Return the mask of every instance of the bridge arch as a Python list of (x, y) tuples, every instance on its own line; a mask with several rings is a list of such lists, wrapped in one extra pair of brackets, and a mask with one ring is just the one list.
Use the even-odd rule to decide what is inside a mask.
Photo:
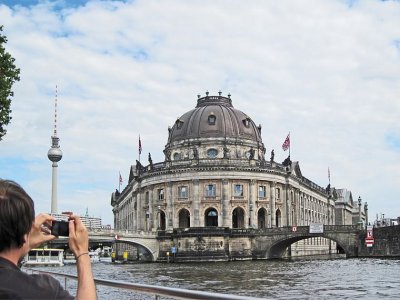
[(338, 251), (347, 255), (345, 256), (353, 256), (353, 252), (344, 241), (333, 236), (329, 234), (309, 234), (307, 235), (296, 235), (284, 238), (277, 240), (267, 249), (265, 254), (267, 259), (276, 259), (281, 258), (284, 253), (288, 247), (294, 243), (299, 241), (304, 240), (315, 237), (321, 237), (336, 242)]
[(138, 258), (143, 258), (139, 260), (154, 261), (156, 260), (158, 256), (155, 250), (152, 249), (146, 245), (141, 243), (129, 240), (121, 239), (115, 241), (116, 244), (122, 244), (134, 246), (136, 249), (137, 247)]

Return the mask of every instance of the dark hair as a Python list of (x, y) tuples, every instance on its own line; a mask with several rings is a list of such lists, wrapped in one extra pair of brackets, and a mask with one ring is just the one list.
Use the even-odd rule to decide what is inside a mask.
[(0, 179), (0, 252), (14, 248), (19, 248), (25, 243), (24, 235), (30, 232), (35, 217), (34, 204), (31, 198), (20, 185), (13, 181)]

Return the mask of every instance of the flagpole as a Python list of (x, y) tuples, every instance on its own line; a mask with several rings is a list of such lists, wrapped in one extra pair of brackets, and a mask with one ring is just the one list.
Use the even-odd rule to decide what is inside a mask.
[(330, 170), (328, 166), (328, 172), (329, 186), (331, 182), (330, 181)]
[(290, 155), (291, 151), (290, 153), (291, 146), (290, 135), (290, 130), (289, 133), (289, 142), (290, 140), (289, 145), (289, 159), (290, 157), (291, 153)]

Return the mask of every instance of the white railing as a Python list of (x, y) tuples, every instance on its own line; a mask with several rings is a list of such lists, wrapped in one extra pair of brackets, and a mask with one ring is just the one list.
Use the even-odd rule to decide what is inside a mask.
[[(152, 295), (155, 299), (159, 300), (163, 296), (174, 299), (197, 299), (218, 300), (216, 299), (225, 300), (260, 300), (266, 298), (259, 298), (236, 295), (199, 291), (177, 288), (158, 286), (144, 284), (132, 283), (128, 283), (121, 281), (116, 281), (100, 279), (95, 279), (95, 285), (102, 285), (116, 288), (129, 290), (143, 294)], [(49, 274), (51, 275), (60, 276), (64, 278), (64, 283), (65, 289), (67, 286), (67, 279), (77, 280), (77, 276), (71, 275), (55, 272), (45, 271), (41, 271), (33, 269), (26, 269), (31, 273)]]

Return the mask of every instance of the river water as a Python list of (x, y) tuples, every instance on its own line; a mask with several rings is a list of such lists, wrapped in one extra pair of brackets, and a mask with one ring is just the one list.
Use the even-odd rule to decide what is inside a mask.
[[(93, 263), (94, 277), (101, 279), (127, 281), (127, 282), (174, 287), (257, 297), (268, 299), (400, 299), (400, 259), (362, 259), (338, 259), (320, 260), (304, 259), (292, 261), (282, 260), (200, 263), (151, 263), (129, 264)], [(136, 294), (129, 291), (99, 286), (97, 288), (99, 299), (154, 299), (154, 297)], [(66, 265), (62, 267), (47, 267), (41, 269), (45, 270), (76, 275), (76, 265)], [(74, 280), (68, 280), (68, 287), (74, 295), (76, 287)]]

